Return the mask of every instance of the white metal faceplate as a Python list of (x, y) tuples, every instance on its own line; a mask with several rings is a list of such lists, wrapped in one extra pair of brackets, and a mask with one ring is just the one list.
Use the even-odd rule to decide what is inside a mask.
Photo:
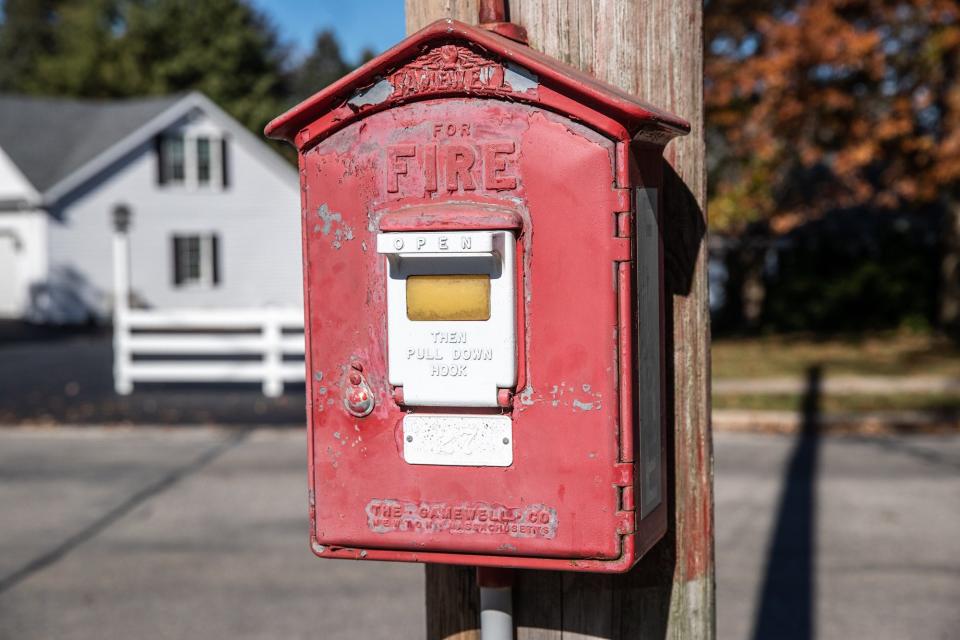
[[(380, 233), (377, 239), (377, 252), (387, 256), (388, 362), (390, 384), (403, 387), (404, 404), (411, 406), (496, 407), (498, 388), (512, 388), (516, 383), (516, 297), (515, 238), (510, 231), (472, 231), (468, 232)], [(490, 278), (490, 318), (484, 321), (414, 321), (407, 318), (406, 278), (411, 275), (440, 275), (488, 274)]]
[(451, 415), (407, 414), (403, 420), (403, 432), (404, 460), (409, 464), (453, 465), (458, 466), (487, 466), (506, 467), (512, 465), (513, 459), (512, 420), (506, 415)]

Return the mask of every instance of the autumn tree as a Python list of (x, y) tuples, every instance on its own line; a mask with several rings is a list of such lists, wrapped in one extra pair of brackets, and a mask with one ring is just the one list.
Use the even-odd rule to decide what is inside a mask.
[(755, 232), (778, 234), (838, 208), (857, 208), (879, 214), (894, 211), (933, 209), (945, 212), (947, 222), (941, 294), (941, 320), (945, 326), (960, 324), (960, 78), (960, 7), (952, 0), (708, 0), (705, 24), (707, 33), (706, 100), (710, 150), (710, 220), (715, 229), (734, 233)]

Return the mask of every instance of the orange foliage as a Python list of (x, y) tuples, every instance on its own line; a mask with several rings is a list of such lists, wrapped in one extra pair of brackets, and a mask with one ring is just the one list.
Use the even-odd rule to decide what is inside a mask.
[(707, 0), (706, 5), (706, 101), (709, 151), (711, 224), (720, 229), (735, 231), (754, 221), (767, 221), (776, 233), (837, 207), (906, 208), (922, 206), (960, 187), (960, 7), (955, 0)]

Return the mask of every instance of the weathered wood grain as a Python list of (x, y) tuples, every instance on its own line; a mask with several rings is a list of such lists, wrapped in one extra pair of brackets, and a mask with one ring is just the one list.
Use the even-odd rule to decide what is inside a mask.
[[(587, 638), (645, 638), (707, 639), (715, 637), (713, 537), (712, 450), (710, 434), (709, 331), (706, 266), (706, 182), (704, 156), (702, 0), (514, 0), (508, 3), (510, 18), (527, 28), (530, 46), (587, 71), (689, 120), (692, 134), (669, 144), (666, 154), (663, 221), (668, 294), (667, 330), (668, 406), (668, 451), (674, 462), (668, 475), (671, 525), (667, 535), (631, 572), (621, 577), (520, 571), (515, 593), (517, 640)], [(476, 638), (476, 599), (475, 588), (460, 568), (432, 567), (427, 570), (428, 638)], [(476, 23), (477, 0), (406, 0), (408, 33), (444, 16)]]
[(410, 34), (441, 18), (451, 18), (467, 23), (476, 24), (478, 15), (478, 0), (405, 0), (406, 32)]

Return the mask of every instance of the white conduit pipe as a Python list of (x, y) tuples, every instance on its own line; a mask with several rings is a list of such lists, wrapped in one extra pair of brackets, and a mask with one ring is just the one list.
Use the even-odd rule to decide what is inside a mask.
[(478, 567), (476, 571), (477, 583), (480, 589), (480, 629), (481, 640), (513, 640), (514, 636), (513, 629), (512, 587), (514, 580), (514, 570), (495, 567)]
[(480, 614), (481, 640), (513, 640), (512, 599), (512, 587), (486, 587), (480, 586)]

